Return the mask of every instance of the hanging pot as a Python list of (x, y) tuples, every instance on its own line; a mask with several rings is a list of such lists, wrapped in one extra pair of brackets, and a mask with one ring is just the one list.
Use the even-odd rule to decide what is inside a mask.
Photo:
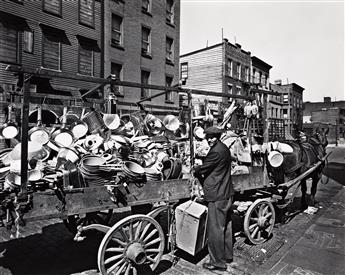
[(195, 103), (197, 104), (193, 104), (193, 108), (192, 112), (193, 116), (193, 119), (201, 119), (205, 117), (205, 106), (201, 103)]
[(17, 136), (18, 132), (19, 132), (16, 124), (11, 120), (12, 114), (12, 107), (10, 104), (8, 107), (8, 122), (4, 124), (1, 130), (1, 135), (6, 139), (11, 139)]
[(96, 111), (89, 111), (82, 119), (82, 121), (86, 123), (88, 127), (89, 132), (93, 134), (98, 132), (102, 130), (105, 126), (103, 119), (100, 113)]
[(29, 130), (28, 135), (30, 140), (39, 144), (43, 145), (47, 144), (50, 139), (50, 133), (47, 128), (43, 127), (42, 122), (42, 113), (41, 106), (39, 106), (37, 112), (37, 126)]
[(87, 134), (88, 130), (88, 125), (82, 120), (83, 116), (84, 118), (85, 108), (83, 108), (82, 111), (80, 118), (76, 121), (71, 124), (71, 130), (73, 134), (75, 139), (79, 139), (83, 137)]
[(67, 107), (64, 107), (63, 111), (62, 122), (62, 127), (56, 131), (52, 134), (52, 140), (59, 146), (64, 147), (68, 147), (73, 143), (74, 139), (73, 133), (69, 130), (66, 127), (66, 122), (67, 116), (66, 118), (67, 111)]

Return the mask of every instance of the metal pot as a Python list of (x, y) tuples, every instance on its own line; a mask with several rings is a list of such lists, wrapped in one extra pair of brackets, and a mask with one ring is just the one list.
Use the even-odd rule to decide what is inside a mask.
[(73, 143), (74, 139), (73, 133), (69, 130), (66, 127), (67, 115), (66, 117), (67, 111), (67, 107), (64, 107), (63, 111), (62, 122), (62, 127), (56, 131), (52, 134), (52, 140), (58, 145), (62, 147), (68, 147)]
[(30, 140), (42, 145), (43, 145), (47, 144), (50, 139), (50, 133), (47, 128), (43, 127), (42, 122), (42, 111), (41, 106), (39, 106), (37, 112), (37, 126), (29, 130), (28, 135)]
[(83, 137), (87, 134), (88, 130), (88, 125), (82, 120), (83, 116), (84, 118), (85, 108), (83, 108), (82, 111), (80, 118), (76, 121), (71, 124), (71, 130), (73, 134), (75, 139), (79, 139)]
[(64, 147), (59, 150), (57, 157), (60, 158), (71, 161), (72, 163), (76, 163), (80, 159), (79, 154), (77, 150), (71, 147)]
[(94, 110), (89, 112), (82, 117), (82, 121), (86, 123), (91, 134), (94, 134), (100, 131), (106, 127), (104, 123), (103, 119), (100, 113)]
[(4, 124), (1, 130), (1, 135), (6, 139), (11, 139), (15, 137), (16, 137), (19, 132), (19, 131), (16, 124), (11, 120), (12, 112), (12, 107), (10, 104), (8, 107), (8, 122)]

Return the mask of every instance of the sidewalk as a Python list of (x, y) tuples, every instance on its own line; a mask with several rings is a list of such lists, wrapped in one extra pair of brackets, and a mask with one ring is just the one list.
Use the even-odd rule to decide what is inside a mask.
[(345, 206), (345, 188), (342, 188), (334, 198), (332, 203), (312, 224), (305, 232), (280, 260), (266, 273), (269, 274), (316, 274), (314, 275), (323, 274), (328, 275), (332, 274), (336, 275), (344, 274), (345, 266)]

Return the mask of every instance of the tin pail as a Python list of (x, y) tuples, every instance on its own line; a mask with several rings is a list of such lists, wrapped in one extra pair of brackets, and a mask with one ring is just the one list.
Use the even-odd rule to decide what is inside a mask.
[(88, 127), (90, 133), (95, 133), (105, 127), (105, 125), (102, 117), (100, 113), (96, 111), (91, 111), (84, 115), (84, 116), (82, 119), (82, 121), (86, 123)]

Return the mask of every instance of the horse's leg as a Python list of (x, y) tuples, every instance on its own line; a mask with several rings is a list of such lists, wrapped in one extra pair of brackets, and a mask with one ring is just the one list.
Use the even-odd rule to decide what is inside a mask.
[(311, 189), (310, 202), (311, 206), (314, 206), (315, 204), (315, 197), (317, 190), (318, 181), (320, 180), (321, 176), (319, 173), (315, 173), (312, 178), (312, 184)]
[(306, 209), (308, 205), (307, 204), (306, 198), (307, 188), (306, 179), (302, 179), (304, 180), (301, 180), (301, 190), (302, 194), (301, 199), (301, 210), (302, 210)]

